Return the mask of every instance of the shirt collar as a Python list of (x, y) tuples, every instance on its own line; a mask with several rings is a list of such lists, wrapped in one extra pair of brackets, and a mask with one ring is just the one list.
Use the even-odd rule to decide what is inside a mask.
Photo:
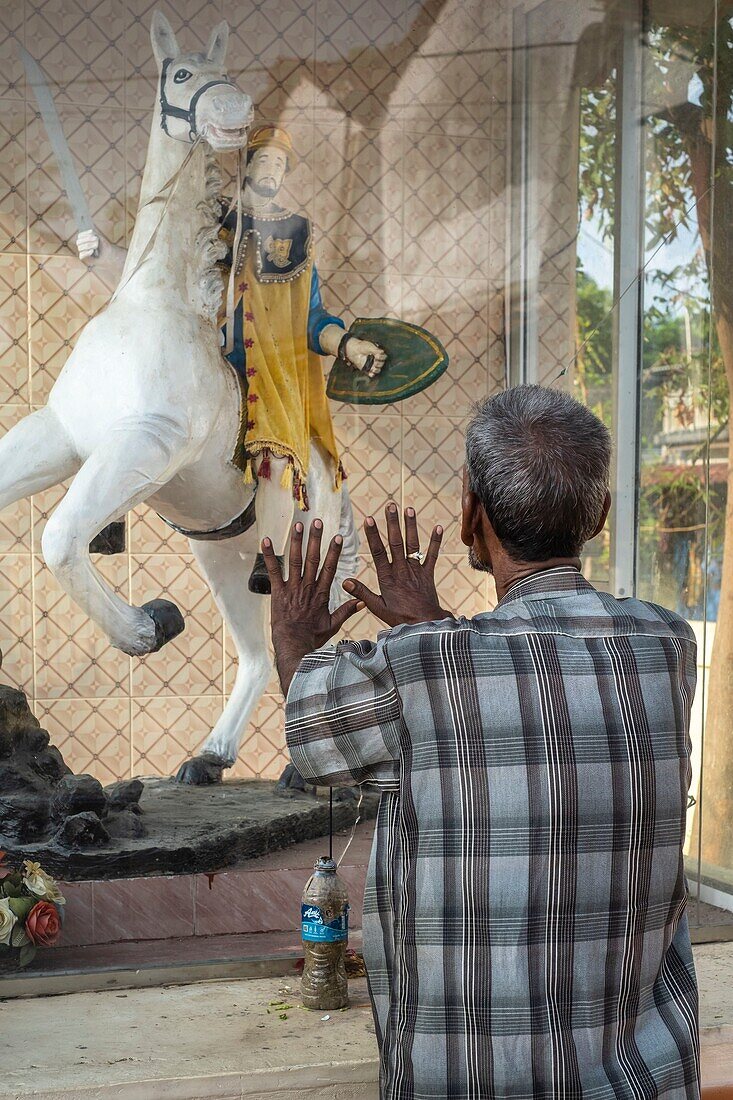
[(499, 602), (496, 607), (501, 607), (508, 602), (538, 595), (545, 597), (560, 593), (577, 593), (595, 590), (592, 584), (584, 578), (580, 570), (573, 566), (560, 566), (539, 571), (514, 583)]

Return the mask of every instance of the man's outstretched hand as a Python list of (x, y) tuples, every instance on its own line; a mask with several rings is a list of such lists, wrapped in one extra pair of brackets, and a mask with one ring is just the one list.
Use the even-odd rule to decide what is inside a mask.
[(405, 511), (405, 534), (403, 538), (397, 506), (392, 502), (386, 507), (387, 537), (391, 558), (388, 554), (373, 517), (368, 517), (365, 524), (366, 536), (376, 568), (380, 592), (374, 593), (358, 580), (350, 579), (343, 583), (344, 589), (389, 626), (404, 624), (436, 621), (451, 617), (451, 613), (441, 608), (437, 595), (434, 576), (443, 536), (443, 528), (435, 526), (423, 561), (419, 561), (420, 545), (415, 509), (409, 508)]
[(363, 608), (363, 604), (355, 597), (331, 613), (329, 609), (329, 596), (342, 550), (343, 540), (339, 534), (330, 543), (323, 565), (319, 571), (323, 525), (317, 518), (311, 525), (304, 561), (303, 556), (303, 523), (296, 523), (291, 534), (288, 577), (285, 581), (270, 539), (263, 540), (262, 551), (271, 583), (271, 607), (272, 635), (277, 667), (282, 689), (286, 696), (292, 679), (303, 657), (325, 645), (341, 628), (347, 619)]

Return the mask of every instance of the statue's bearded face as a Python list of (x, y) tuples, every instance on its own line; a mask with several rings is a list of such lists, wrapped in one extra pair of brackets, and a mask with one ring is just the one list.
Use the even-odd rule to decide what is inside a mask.
[(287, 169), (287, 154), (277, 146), (271, 145), (257, 149), (249, 162), (246, 181), (254, 192), (264, 198), (274, 198), (278, 193), (282, 185)]

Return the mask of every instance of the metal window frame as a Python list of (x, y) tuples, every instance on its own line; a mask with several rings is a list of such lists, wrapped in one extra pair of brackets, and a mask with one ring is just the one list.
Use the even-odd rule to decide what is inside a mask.
[[(612, 483), (611, 589), (616, 596), (635, 595), (638, 528), (639, 406), (641, 392), (642, 308), (643, 285), (639, 275), (643, 264), (644, 152), (644, 131), (642, 107), (642, 0), (638, 0), (633, 9), (629, 5), (617, 75), (617, 184), (616, 199), (617, 221), (614, 245), (614, 300), (617, 304), (613, 320), (613, 395), (615, 456)], [(540, 260), (531, 233), (536, 197), (532, 167), (532, 121), (528, 92), (529, 62), (527, 16), (539, 4), (531, 2), (520, 5), (514, 13), (512, 61), (512, 94), (510, 182), (513, 199), (510, 228), (508, 367), (510, 384), (538, 382), (537, 292)]]

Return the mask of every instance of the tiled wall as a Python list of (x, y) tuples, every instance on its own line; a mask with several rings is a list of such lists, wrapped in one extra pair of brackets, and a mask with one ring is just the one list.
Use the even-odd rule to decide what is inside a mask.
[[(444, 602), (470, 614), (488, 606), (487, 578), (468, 571), (455, 524), (462, 459), (462, 422), (470, 402), (504, 384), (503, 301), (505, 262), (508, 18), (502, 0), (343, 0), (240, 0), (236, 3), (177, 0), (176, 4), (141, 0), (0, 0), (0, 431), (43, 403), (84, 321), (104, 304), (113, 288), (74, 256), (73, 223), (46, 135), (10, 37), (15, 34), (42, 64), (54, 86), (57, 104), (97, 226), (107, 239), (124, 245), (132, 229), (155, 88), (148, 28), (153, 7), (164, 9), (183, 45), (203, 44), (217, 19), (231, 22), (230, 73), (253, 96), (259, 118), (288, 124), (302, 160), (289, 184), (295, 204), (312, 215), (316, 229), (316, 254), (327, 306), (344, 317), (393, 314), (426, 326), (443, 339), (451, 358), (450, 372), (429, 391), (401, 405), (375, 411), (333, 406), (358, 516), (381, 509), (389, 498), (416, 505), (425, 526), (439, 520), (447, 526), (446, 552), (440, 567)], [(133, 661), (116, 651), (61, 591), (39, 555), (42, 526), (63, 492), (62, 487), (17, 504), (0, 515), (0, 680), (21, 685), (72, 766), (107, 781), (134, 773), (169, 773), (199, 744), (220, 712), (234, 679), (234, 654), (210, 595), (194, 566), (186, 543), (143, 507), (130, 517), (128, 553), (96, 562), (123, 597), (138, 604), (153, 596), (170, 595), (186, 614), (187, 632), (157, 655)], [(277, 776), (284, 762), (281, 703), (274, 680), (243, 741), (237, 774)], [(353, 629), (372, 634), (376, 625), (362, 617)]]

